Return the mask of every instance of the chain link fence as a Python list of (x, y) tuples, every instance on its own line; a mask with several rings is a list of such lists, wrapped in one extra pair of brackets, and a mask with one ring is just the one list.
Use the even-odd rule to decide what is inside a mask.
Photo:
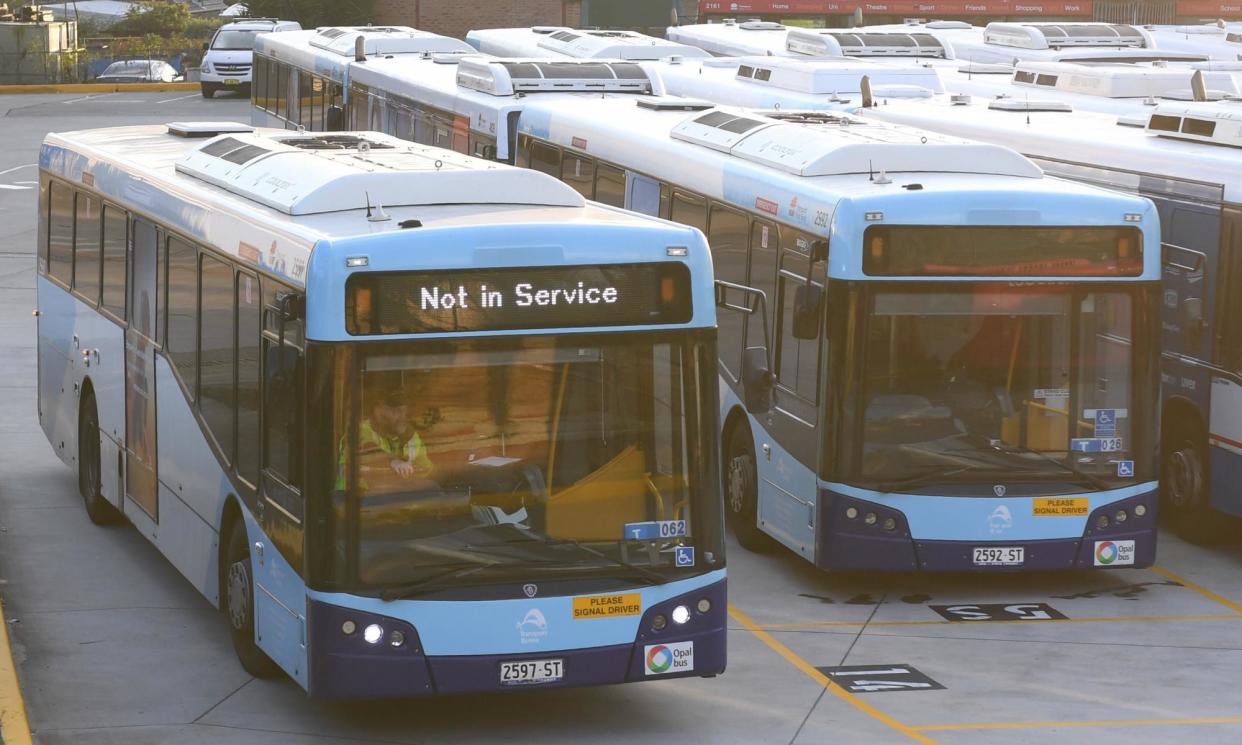
[(153, 46), (140, 43), (129, 43), (124, 39), (116, 39), (103, 46), (51, 53), (31, 51), (11, 53), (0, 53), (0, 84), (54, 84), (91, 82), (113, 62), (130, 59), (153, 59), (167, 61), (188, 81), (197, 80), (198, 66), (202, 56), (202, 48), (171, 47)]

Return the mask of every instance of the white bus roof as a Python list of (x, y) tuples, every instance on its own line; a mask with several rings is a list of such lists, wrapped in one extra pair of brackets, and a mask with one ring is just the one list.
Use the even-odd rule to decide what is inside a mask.
[(778, 57), (742, 57), (684, 61), (679, 64), (655, 63), (667, 91), (674, 95), (699, 98), (726, 104), (764, 108), (822, 108), (825, 101), (834, 103), (840, 94), (858, 94), (864, 75), (871, 81), (875, 95), (890, 97), (927, 97), (945, 90), (936, 68), (907, 65), (879, 60), (846, 58), (802, 59)]
[[(989, 108), (988, 101), (953, 102), (948, 96), (915, 103), (898, 101), (858, 112), (865, 117), (934, 130), (943, 133), (1011, 147), (1032, 157), (1115, 172), (1108, 182), (1137, 189), (1141, 177), (1192, 182), (1217, 190), (1216, 199), (1242, 204), (1242, 149), (1228, 146), (1238, 141), (1242, 104), (1231, 102), (1158, 106), (1146, 116), (1119, 117), (1097, 112), (1009, 112)], [(1209, 112), (1217, 112), (1226, 122), (1215, 127), (1213, 143), (1163, 136), (1147, 131), (1151, 113), (1183, 117), (1188, 110), (1195, 119), (1209, 120)]]
[(578, 30), (565, 27), (546, 27), (478, 29), (467, 32), (466, 40), (481, 52), (503, 57), (599, 59), (650, 60), (673, 56), (690, 57), (710, 56), (698, 48), (625, 30)]
[(289, 31), (278, 34), (261, 35), (256, 39), (255, 50), (261, 53), (339, 81), (346, 80), (346, 69), (354, 62), (357, 40), (362, 37), (364, 50), (368, 59), (399, 55), (442, 53), (474, 53), (473, 47), (460, 40), (403, 26), (367, 27), (323, 27), (311, 30)]
[[(205, 122), (185, 126), (148, 125), (48, 134), (41, 159), (47, 172), (74, 182), (88, 183), (105, 196), (139, 212), (148, 212), (171, 228), (296, 282), (303, 282), (311, 250), (318, 240), (373, 235), (403, 230), (405, 221), (415, 219), (428, 228), (478, 224), (595, 222), (649, 224), (653, 221), (587, 202), (570, 187), (544, 174), (415, 144), (375, 132), (319, 134), (223, 125), (224, 134), (212, 136)], [(170, 128), (185, 131), (189, 136), (172, 135)]]
[(1217, 23), (1194, 25), (1155, 25), (1143, 27), (1156, 42), (1158, 48), (1171, 51), (1178, 51), (1205, 55), (1214, 60), (1237, 61), (1242, 59), (1242, 23)]

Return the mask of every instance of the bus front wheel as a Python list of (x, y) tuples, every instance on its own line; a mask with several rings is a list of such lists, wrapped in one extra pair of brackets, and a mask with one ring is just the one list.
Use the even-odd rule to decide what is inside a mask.
[(226, 586), (222, 588), (224, 610), (229, 622), (233, 647), (244, 670), (257, 678), (271, 677), (278, 672), (277, 665), (256, 645), (254, 622), (254, 585), (250, 552), (244, 522), (240, 517), (232, 525), (228, 538), (224, 578)]
[(116, 508), (102, 496), (102, 480), (100, 434), (97, 406), (93, 393), (87, 392), (84, 398), (79, 419), (78, 456), (79, 488), (88, 517), (95, 525), (105, 525), (115, 523), (118, 515)]
[(1165, 443), (1162, 474), (1165, 514), (1169, 524), (1183, 539), (1196, 544), (1207, 544), (1219, 542), (1227, 536), (1227, 524), (1223, 516), (1215, 513), (1209, 503), (1205, 444), (1201, 435), (1183, 426), (1170, 431)]
[(771, 540), (758, 528), (757, 513), (757, 471), (750, 432), (746, 426), (738, 426), (733, 428), (729, 438), (725, 462), (725, 504), (728, 521), (738, 542), (745, 548), (752, 551), (762, 551), (771, 547)]

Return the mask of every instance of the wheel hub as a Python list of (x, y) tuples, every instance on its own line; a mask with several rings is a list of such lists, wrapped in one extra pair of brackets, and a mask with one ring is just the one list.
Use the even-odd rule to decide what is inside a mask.
[(228, 584), (227, 591), (229, 618), (233, 629), (239, 631), (244, 630), (249, 611), (248, 607), (250, 600), (250, 582), (248, 565), (246, 560), (239, 560), (230, 565), (228, 573)]
[(1197, 451), (1192, 448), (1184, 447), (1171, 452), (1169, 459), (1169, 469), (1170, 499), (1173, 505), (1180, 508), (1193, 507), (1198, 501), (1201, 490), (1202, 472)]
[(734, 513), (741, 513), (744, 505), (746, 489), (749, 483), (750, 469), (747, 456), (736, 456), (730, 460), (728, 472), (728, 488), (729, 506)]

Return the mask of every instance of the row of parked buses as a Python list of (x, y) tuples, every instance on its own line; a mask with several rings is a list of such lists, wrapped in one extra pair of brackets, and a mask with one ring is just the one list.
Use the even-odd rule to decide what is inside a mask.
[[(51, 444), (76, 471), (90, 518), (131, 520), (203, 594), (225, 610), (242, 665), (257, 675), (282, 670), (315, 696), (377, 697), (709, 676), (725, 669), (725, 521), (748, 549), (778, 542), (822, 569), (999, 571), (1148, 566), (1154, 561), (1160, 456), (1161, 321), (1171, 306), (1200, 325), (1214, 300), (1161, 293), (1161, 226), (1181, 214), (1140, 195), (1052, 178), (1016, 149), (877, 120), (872, 79), (823, 95), (849, 113), (726, 100), (670, 89), (692, 55), (662, 62), (669, 44), (621, 32), (536, 31), (569, 51), (558, 59), (490, 58), (457, 41), (402, 27), (293, 30), (255, 40), (252, 124), (190, 123), (50, 135), (40, 155), (39, 418)], [(1187, 287), (1202, 288), (1220, 270), (1186, 256)], [(754, 86), (785, 77), (741, 60), (733, 73)]]

